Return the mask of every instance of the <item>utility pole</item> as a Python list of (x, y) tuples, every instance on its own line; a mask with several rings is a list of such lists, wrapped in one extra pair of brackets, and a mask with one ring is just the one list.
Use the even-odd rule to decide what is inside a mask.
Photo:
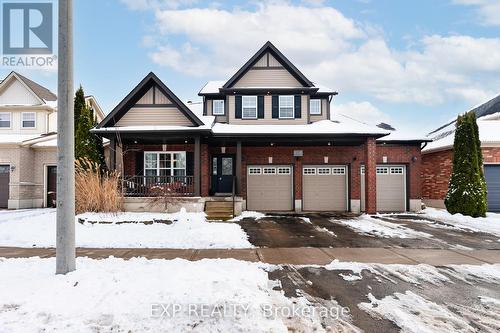
[(58, 100), (57, 123), (57, 200), (56, 265), (56, 274), (65, 274), (75, 270), (75, 200), (74, 155), (74, 115), (73, 90), (73, 0), (58, 0), (59, 19), (58, 26)]

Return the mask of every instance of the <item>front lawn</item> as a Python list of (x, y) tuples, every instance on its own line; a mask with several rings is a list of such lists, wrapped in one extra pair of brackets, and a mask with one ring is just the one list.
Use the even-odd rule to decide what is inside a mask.
[[(239, 225), (232, 223), (219, 223), (207, 222), (204, 213), (189, 213), (184, 212), (175, 214), (153, 213), (131, 213), (103, 214), (89, 213), (78, 215), (76, 221), (76, 247), (117, 248), (175, 248), (179, 249), (192, 248), (204, 249), (209, 248), (249, 248), (254, 247), (248, 242), (246, 234)], [(33, 247), (55, 247), (56, 219), (56, 209), (32, 209), (30, 210), (0, 211), (0, 246)]]

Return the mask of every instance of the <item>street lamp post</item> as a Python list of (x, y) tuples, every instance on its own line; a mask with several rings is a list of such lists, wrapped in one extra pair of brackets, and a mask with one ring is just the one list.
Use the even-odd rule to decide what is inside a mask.
[(58, 28), (58, 100), (57, 123), (57, 200), (56, 263), (56, 274), (65, 274), (75, 270), (75, 194), (74, 171), (74, 115), (73, 92), (73, 7), (73, 0), (58, 0), (59, 19)]

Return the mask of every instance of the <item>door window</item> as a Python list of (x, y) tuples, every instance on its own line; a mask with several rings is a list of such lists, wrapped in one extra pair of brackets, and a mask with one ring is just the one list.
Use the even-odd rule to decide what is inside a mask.
[(222, 175), (232, 175), (233, 173), (233, 159), (230, 157), (223, 157), (221, 161), (222, 161), (221, 165), (222, 169)]

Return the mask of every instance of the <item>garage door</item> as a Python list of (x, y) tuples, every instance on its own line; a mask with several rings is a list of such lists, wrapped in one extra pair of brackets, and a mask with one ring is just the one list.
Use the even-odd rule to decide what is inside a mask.
[(485, 165), (484, 168), (488, 192), (487, 196), (488, 204), (488, 211), (495, 212), (500, 212), (500, 165)]
[(10, 165), (8, 165), (0, 165), (0, 208), (8, 208), (9, 190)]
[[(391, 212), (406, 211), (406, 167), (403, 165), (379, 165), (376, 167), (377, 177), (376, 181), (377, 190), (376, 203), (377, 207), (377, 211), (384, 212)], [(364, 165), (361, 168), (361, 210), (365, 211), (365, 192)]]
[(303, 210), (312, 211), (347, 211), (347, 166), (326, 166), (303, 166)]
[(288, 211), (293, 209), (293, 170), (292, 166), (256, 166), (247, 166), (247, 210), (270, 211)]

